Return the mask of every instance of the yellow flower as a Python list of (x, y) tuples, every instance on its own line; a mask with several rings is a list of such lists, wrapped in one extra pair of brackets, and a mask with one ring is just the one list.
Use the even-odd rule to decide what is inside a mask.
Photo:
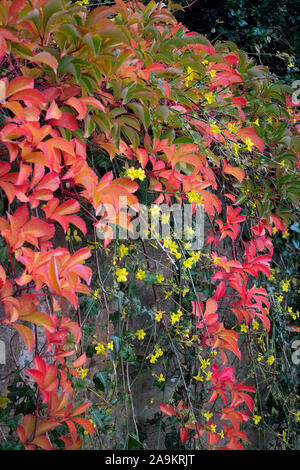
[(155, 364), (157, 360), (157, 356), (155, 355), (151, 355), (150, 359), (150, 363), (154, 364), (154, 362)]
[(146, 334), (144, 330), (142, 328), (141, 330), (137, 330), (135, 334), (137, 336), (138, 340), (143, 340)]
[(288, 292), (290, 283), (290, 280), (286, 280), (288, 281), (281, 281), (281, 287), (283, 292)]
[(65, 237), (66, 241), (70, 241), (71, 239), (71, 230), (72, 229), (68, 228), (67, 233)]
[(273, 235), (275, 235), (277, 231), (277, 229), (275, 225), (272, 230)]
[(289, 235), (290, 235), (288, 230), (287, 230), (283, 233), (282, 238), (285, 239), (289, 237)]
[(128, 247), (127, 247), (123, 244), (119, 247), (118, 251), (119, 255), (119, 260), (121, 260), (124, 256), (128, 255)]
[(273, 274), (270, 274), (269, 279), (271, 281), (275, 280), (275, 278)]
[(187, 287), (183, 289), (182, 292), (182, 296), (185, 297), (185, 296), (189, 291), (189, 287), (188, 289)]
[(183, 264), (185, 268), (187, 268), (191, 269), (193, 265), (194, 261), (195, 260), (191, 257), (183, 261)]
[(97, 300), (98, 297), (99, 289), (96, 289), (93, 293), (92, 295), (95, 300)]
[(257, 330), (259, 327), (259, 323), (255, 320), (252, 325), (253, 330)]
[(256, 425), (261, 421), (262, 417), (257, 415), (254, 415), (253, 418), (254, 424)]
[(170, 218), (170, 214), (162, 214), (161, 219), (162, 224), (167, 224), (169, 222)]
[(120, 268), (116, 270), (117, 280), (117, 282), (126, 282), (127, 280), (127, 275), (129, 274), (126, 269), (127, 268)]
[(146, 178), (146, 175), (143, 169), (141, 168), (139, 168), (136, 173), (137, 174), (137, 178), (142, 181)]
[(236, 123), (231, 123), (230, 121), (227, 125), (228, 131), (231, 133), (236, 133), (238, 129), (238, 126), (237, 128)]
[(272, 365), (275, 361), (275, 359), (273, 355), (271, 356), (267, 359), (267, 363), (270, 365)]
[(189, 203), (196, 202), (201, 203), (203, 198), (194, 190), (192, 191), (187, 193), (187, 195)]
[(298, 411), (296, 415), (296, 421), (299, 422), (300, 420), (300, 411)]
[(240, 144), (236, 143), (230, 143), (230, 146), (234, 152), (234, 153), (237, 157), (239, 153)]
[(252, 146), (253, 148), (254, 144), (250, 138), (248, 137), (247, 137), (245, 142), (247, 147), (247, 149), (250, 153), (252, 150)]
[(201, 369), (204, 370), (210, 365), (210, 361), (209, 359), (205, 360), (202, 360), (201, 358)]
[(161, 209), (160, 206), (156, 204), (157, 205), (153, 205), (153, 206), (150, 210), (152, 216), (158, 216), (159, 214)]
[(158, 311), (155, 307), (154, 309), (155, 317), (155, 321), (160, 322), (162, 318), (163, 313), (162, 311)]
[(257, 358), (257, 361), (260, 362), (263, 358), (264, 357), (260, 354)]
[(100, 343), (97, 343), (97, 345), (95, 349), (97, 354), (106, 354), (106, 350), (104, 344)]
[(80, 375), (81, 379), (84, 379), (86, 376), (88, 372), (88, 369), (82, 369), (81, 366), (78, 370), (78, 371)]
[(214, 254), (211, 259), (212, 259), (212, 260), (215, 266), (216, 265), (217, 265), (219, 260), (222, 258), (220, 258), (215, 254)]
[(172, 291), (165, 291), (166, 296), (165, 294), (165, 300), (166, 300), (172, 295)]
[(144, 271), (141, 269), (139, 269), (136, 275), (136, 278), (142, 280), (144, 279), (146, 275), (145, 271)]
[(206, 421), (209, 421), (210, 419), (213, 415), (211, 412), (205, 412), (207, 413), (202, 413), (203, 415), (206, 419)]
[(251, 124), (255, 124), (256, 126), (260, 126), (259, 119), (258, 118)]
[(212, 373), (213, 372), (209, 371), (206, 376), (206, 379), (207, 381), (211, 379), (212, 375)]
[(146, 177), (146, 175), (143, 169), (142, 168), (136, 169), (133, 167), (132, 167), (126, 170), (127, 177), (128, 175), (132, 180), (136, 179), (140, 179), (142, 182)]
[(163, 355), (163, 352), (161, 348), (157, 348), (156, 352), (156, 356), (159, 357)]
[(76, 242), (78, 242), (82, 241), (82, 240), (80, 236), (78, 236), (77, 232), (78, 234), (77, 230), (74, 230), (73, 235)]
[(211, 132), (214, 134), (219, 134), (221, 133), (220, 129), (216, 124), (212, 124), (210, 127)]
[(211, 104), (216, 101), (215, 98), (214, 94), (212, 92), (208, 92), (210, 93), (204, 94), (205, 99), (207, 100), (208, 104)]
[(164, 276), (161, 274), (156, 274), (156, 279), (159, 284), (161, 284), (164, 280)]
[(246, 324), (242, 324), (240, 327), (240, 331), (243, 332), (245, 332), (246, 333), (248, 329), (248, 326)]
[(192, 377), (197, 381), (199, 381), (203, 382), (203, 376), (200, 376), (199, 373), (195, 376)]
[(177, 312), (178, 313), (172, 313), (171, 315), (171, 319), (172, 325), (173, 325), (178, 322), (179, 322), (180, 319), (182, 315), (182, 313), (179, 309)]
[(224, 434), (223, 430), (219, 433), (218, 433), (221, 438), (224, 438)]
[(133, 180), (135, 179), (136, 175), (136, 171), (134, 167), (132, 167), (126, 170), (127, 177), (128, 176)]
[(107, 350), (109, 350), (113, 351), (114, 345), (112, 340), (111, 342), (107, 343)]
[(211, 77), (211, 78), (215, 78), (216, 76), (216, 70), (213, 70), (213, 69), (209, 71), (209, 73)]
[(201, 255), (201, 254), (200, 252), (196, 253), (197, 252), (192, 252), (191, 257), (193, 258), (194, 262), (198, 262)]
[(213, 423), (210, 427), (210, 431), (214, 433), (216, 432), (216, 425), (213, 425)]
[(283, 301), (283, 297), (281, 294), (280, 296), (276, 296), (276, 298), (279, 304), (280, 303)]
[(283, 441), (286, 442), (286, 438), (287, 434), (286, 436), (286, 431), (284, 431), (280, 434), (279, 432), (278, 435), (280, 437), (282, 437)]
[(194, 79), (194, 74), (192, 69), (188, 65), (187, 70), (187, 75), (185, 77), (185, 84), (187, 88), (191, 82), (192, 83)]
[(156, 377), (158, 378), (158, 382), (164, 382), (165, 380), (165, 379), (162, 373), (158, 376), (160, 377)]

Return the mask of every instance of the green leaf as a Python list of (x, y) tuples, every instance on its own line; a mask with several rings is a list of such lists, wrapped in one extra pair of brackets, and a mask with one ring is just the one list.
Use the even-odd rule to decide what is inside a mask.
[(92, 116), (93, 121), (107, 134), (110, 134), (111, 130), (111, 122), (110, 120), (105, 113), (99, 110), (96, 111), (98, 112), (93, 115)]
[(144, 445), (141, 443), (136, 435), (132, 433), (130, 433), (127, 438), (126, 447), (127, 450), (140, 450), (144, 449)]
[(97, 389), (103, 391), (104, 391), (107, 386), (107, 377), (108, 373), (105, 371), (100, 371), (96, 373), (95, 373), (93, 377), (93, 380)]
[(122, 122), (122, 123), (132, 127), (138, 131), (140, 131), (140, 124), (138, 120), (133, 116), (129, 115), (123, 115), (119, 116), (118, 120)]
[(131, 144), (136, 151), (139, 146), (139, 137), (136, 131), (131, 128), (127, 127), (122, 127), (121, 130), (124, 135), (128, 138)]
[(150, 124), (150, 115), (149, 111), (146, 106), (141, 105), (143, 104), (137, 103), (128, 103), (127, 106), (135, 113), (142, 123), (145, 129), (149, 129), (148, 128)]
[[(59, 60), (59, 64), (57, 70), (57, 75), (65, 74), (66, 73), (70, 73), (70, 67), (69, 67), (73, 60), (73, 57), (71, 56), (66, 55), (61, 59)], [(72, 71), (71, 73), (73, 73)]]

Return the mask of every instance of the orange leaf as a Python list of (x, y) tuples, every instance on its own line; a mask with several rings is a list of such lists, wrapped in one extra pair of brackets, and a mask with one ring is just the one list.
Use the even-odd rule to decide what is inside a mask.
[(161, 404), (160, 407), (161, 412), (167, 415), (168, 416), (177, 416), (177, 414), (173, 406), (168, 404)]
[(87, 403), (84, 403), (75, 408), (70, 414), (69, 416), (72, 417), (77, 416), (83, 413), (89, 408), (91, 404), (90, 402), (85, 402)]
[(40, 437), (36, 437), (31, 443), (36, 445), (39, 447), (40, 447), (45, 450), (54, 450), (54, 448), (51, 444), (49, 438), (46, 436), (38, 436)]
[(42, 94), (42, 93), (35, 89), (25, 89), (14, 94), (12, 98), (11, 99), (19, 101), (21, 100), (23, 101), (27, 101), (32, 102), (30, 103), (38, 106), (38, 107), (42, 107), (46, 105), (46, 100)]
[(18, 92), (21, 91), (28, 89), (33, 89), (34, 85), (34, 81), (32, 78), (26, 77), (16, 77), (10, 81), (7, 87), (7, 91), (6, 94), (7, 98), (12, 95), (13, 95)]
[(22, 311), (20, 312), (19, 313), (20, 319), (24, 321), (28, 321), (33, 323), (44, 328), (45, 329), (50, 332), (53, 332), (55, 329), (52, 321), (48, 314), (47, 314), (43, 312), (35, 312), (28, 315), (22, 315)]
[(53, 420), (46, 420), (42, 422), (37, 426), (35, 435), (37, 437), (60, 425), (61, 424), (57, 421)]
[(58, 271), (57, 265), (56, 262), (55, 257), (52, 257), (50, 260), (48, 267), (48, 271), (49, 279), (51, 286), (56, 293), (60, 294), (61, 291), (60, 286)]
[(55, 101), (52, 101), (52, 102), (50, 106), (47, 111), (45, 119), (47, 120), (52, 119), (60, 119), (62, 115), (62, 112), (58, 107)]
[(264, 144), (262, 140), (258, 137), (253, 128), (245, 127), (240, 129), (236, 132), (243, 142), (246, 143), (246, 139), (249, 138), (253, 143), (260, 151), (262, 154), (264, 151)]
[(72, 363), (72, 365), (75, 369), (76, 368), (81, 366), (86, 362), (87, 358), (85, 353), (83, 354)]
[(232, 175), (239, 180), (240, 184), (242, 182), (245, 177), (245, 172), (244, 170), (237, 167), (233, 167), (233, 166), (229, 164), (224, 160), (223, 169), (223, 173)]
[(31, 329), (23, 325), (14, 323), (10, 325), (13, 326), (18, 332), (21, 336), (25, 343), (29, 351), (30, 352), (31, 352), (34, 346), (34, 335)]
[(56, 58), (49, 53), (47, 52), (41, 52), (37, 54), (34, 57), (30, 58), (30, 61), (35, 62), (39, 62), (43, 64), (47, 65), (55, 71), (55, 73), (56, 73), (58, 65)]
[(95, 430), (93, 424), (88, 420), (84, 418), (80, 417), (76, 417), (75, 419), (74, 417), (72, 421), (75, 422), (80, 425), (88, 432), (93, 435)]

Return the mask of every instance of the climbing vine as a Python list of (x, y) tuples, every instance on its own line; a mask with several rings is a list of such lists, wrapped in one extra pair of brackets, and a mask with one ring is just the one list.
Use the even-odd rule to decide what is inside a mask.
[[(293, 89), (273, 78), (265, 66), (258, 65), (233, 43), (224, 41), (211, 44), (205, 37), (187, 30), (160, 1), (144, 5), (135, 1), (88, 9), (82, 2), (71, 3), (64, 0), (2, 0), (0, 7), (0, 45), (1, 159), (0, 172), (1, 210), (0, 227), (3, 262), (0, 268), (1, 324), (17, 330), (33, 359), (24, 372), (19, 370), (2, 405), (17, 416), (5, 419), (25, 449), (78, 449), (102, 438), (112, 421), (112, 409), (119, 399), (118, 373), (122, 376), (132, 421), (124, 447), (144, 445), (132, 396), (136, 380), (130, 377), (129, 365), (138, 374), (153, 369), (154, 387), (163, 392), (170, 384), (169, 400), (158, 404), (157, 409), (160, 433), (170, 424), (177, 430), (168, 437), (184, 448), (242, 449), (247, 442), (247, 424), (260, 425), (262, 408), (257, 390), (260, 373), (271, 374), (276, 355), (264, 345), (277, 319), (271, 317), (275, 294), (270, 297), (265, 285), (272, 275), (273, 237), (288, 236), (288, 227), (296, 221), (299, 191), (299, 113), (291, 97)], [(197, 218), (184, 227), (183, 237), (178, 237), (173, 217), (165, 211), (174, 206), (181, 208), (188, 204), (192, 215), (203, 209), (204, 245), (193, 250)], [(259, 371), (253, 366), (258, 357), (251, 357), (252, 368), (246, 379), (237, 379), (238, 363), (244, 360), (246, 342), (251, 352), (259, 355)], [(94, 330), (100, 303), (108, 319), (101, 341)], [(26, 405), (15, 410), (12, 397), (20, 393), (19, 382), (26, 388)], [(106, 365), (91, 378), (85, 363), (93, 357)], [(283, 326), (297, 332), (298, 313), (291, 308)], [(133, 237), (137, 213), (140, 221), (150, 220), (143, 237)], [(151, 306), (143, 305), (137, 294), (146, 288), (154, 298)], [(294, 396), (289, 410), (299, 422)], [(161, 226), (169, 227), (168, 237), (158, 233)], [(109, 305), (113, 299), (118, 305), (113, 313)], [(127, 238), (121, 236), (117, 229), (126, 230)], [(290, 286), (282, 283), (279, 288), (285, 292)], [(96, 395), (101, 404), (91, 404)]]

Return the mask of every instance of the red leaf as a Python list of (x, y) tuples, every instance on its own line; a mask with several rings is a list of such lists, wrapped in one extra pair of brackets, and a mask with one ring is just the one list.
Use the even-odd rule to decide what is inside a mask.
[(253, 128), (245, 127), (240, 129), (236, 132), (243, 142), (246, 143), (246, 139), (249, 138), (253, 143), (260, 151), (262, 154), (264, 151), (264, 144), (262, 140), (256, 134)]
[(245, 177), (245, 172), (244, 170), (239, 168), (240, 167), (233, 167), (233, 166), (229, 164), (224, 160), (223, 167), (223, 173), (232, 175), (239, 180), (240, 184), (242, 182)]
[(80, 405), (73, 410), (72, 411), (69, 416), (72, 417), (77, 416), (85, 412), (89, 408), (91, 404), (90, 402), (87, 402)]
[(182, 443), (184, 443), (186, 441), (188, 434), (188, 430), (185, 428), (181, 427), (180, 430), (180, 438)]
[(75, 368), (82, 366), (86, 362), (87, 358), (85, 353), (83, 354), (72, 363), (72, 366)]
[(66, 128), (72, 131), (76, 130), (78, 127), (78, 122), (76, 118), (73, 114), (64, 112), (60, 118), (58, 119), (53, 119), (49, 121), (49, 124), (53, 126), (57, 126), (61, 127)]
[(95, 430), (93, 424), (88, 420), (84, 418), (80, 417), (75, 417), (77, 418), (73, 418), (73, 422), (75, 422), (80, 425), (88, 432), (93, 435)]
[(20, 101), (20, 100), (24, 101), (28, 101), (32, 104), (39, 106), (37, 107), (42, 107), (46, 105), (46, 100), (42, 94), (38, 90), (34, 89), (25, 89), (14, 94), (10, 99), (11, 100), (15, 100)]
[(223, 297), (223, 296), (225, 292), (225, 283), (222, 281), (218, 286), (215, 293), (215, 296), (214, 296), (216, 300), (218, 300)]
[(173, 406), (168, 404), (161, 404), (160, 407), (161, 412), (169, 416), (177, 416), (177, 414)]

